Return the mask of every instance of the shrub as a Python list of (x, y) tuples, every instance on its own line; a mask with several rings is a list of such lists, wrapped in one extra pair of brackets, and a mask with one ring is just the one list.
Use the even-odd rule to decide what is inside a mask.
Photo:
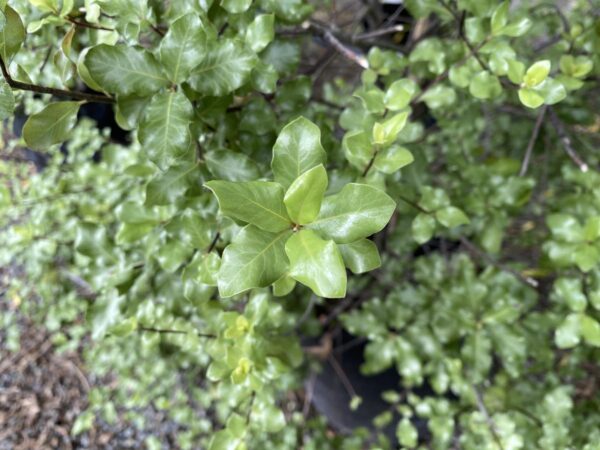
[[(90, 407), (71, 432), (81, 433), (117, 407), (131, 411), (151, 403), (188, 428), (176, 444), (184, 448), (234, 449), (337, 448), (599, 449), (600, 243), (600, 204), (598, 158), (600, 12), (594, 2), (500, 2), (489, 0), (408, 0), (386, 18), (377, 2), (366, 2), (362, 18), (340, 27), (343, 1), (208, 0), (175, 2), (104, 0), (11, 0), (0, 2), (0, 118), (4, 120), (4, 155), (37, 154), (43, 168), (34, 172), (6, 157), (1, 167), (6, 183), (0, 187), (2, 264), (24, 271), (12, 279), (6, 294), (24, 313), (46, 325), (59, 349), (83, 348), (91, 371), (118, 374), (119, 386), (90, 394)], [(318, 354), (339, 373), (340, 332), (365, 345), (362, 374), (396, 373), (400, 381), (395, 389), (377, 393), (390, 405), (351, 434), (330, 434), (323, 416), (307, 412)], [(115, 137), (80, 111), (101, 104), (123, 132)], [(345, 379), (345, 403), (361, 412), (361, 394)], [(328, 66), (335, 57), (341, 70)]]

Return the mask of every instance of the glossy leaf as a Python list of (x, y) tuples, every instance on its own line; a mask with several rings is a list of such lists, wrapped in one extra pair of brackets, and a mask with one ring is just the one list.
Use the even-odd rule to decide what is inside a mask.
[(183, 164), (171, 167), (166, 171), (159, 174), (150, 181), (146, 187), (146, 197), (145, 204), (149, 206), (174, 204), (179, 199), (181, 199), (194, 180), (198, 176), (199, 169), (196, 164)]
[(241, 182), (219, 181), (209, 181), (205, 184), (217, 197), (222, 214), (236, 220), (254, 225), (266, 231), (277, 232), (287, 229), (291, 229), (291, 222), (286, 211), (283, 201), (284, 197), (284, 189), (277, 183), (263, 181)]
[(349, 243), (369, 236), (381, 230), (388, 222), (396, 207), (395, 202), (383, 191), (368, 185), (349, 183), (339, 193), (325, 198), (318, 216), (308, 227), (316, 231), (326, 239), (332, 239), (338, 243)]
[(387, 174), (391, 174), (408, 165), (414, 161), (414, 158), (411, 152), (407, 149), (400, 146), (393, 145), (378, 152), (375, 158), (373, 165), (377, 170)]
[(235, 152), (231, 150), (223, 149), (208, 152), (204, 154), (204, 158), (209, 171), (218, 179), (233, 181), (249, 181), (254, 180), (260, 177), (259, 169), (256, 163), (246, 155), (242, 153)]
[(469, 223), (469, 219), (462, 210), (453, 206), (449, 206), (436, 211), (435, 216), (438, 221), (444, 226), (449, 228), (453, 228), (461, 225)]
[(400, 110), (408, 106), (413, 97), (416, 95), (419, 89), (417, 84), (411, 79), (407, 78), (405, 79), (397, 80), (391, 84), (385, 94), (384, 101), (387, 108), (393, 111)]
[(400, 132), (404, 127), (408, 118), (408, 112), (403, 112), (395, 115), (381, 123), (376, 122), (373, 127), (373, 140), (375, 144), (386, 146), (394, 142)]
[(113, 46), (105, 44), (101, 44), (90, 49), (85, 56), (84, 63), (92, 79), (106, 92), (124, 95), (136, 94), (142, 96), (149, 95), (167, 86), (169, 82), (163, 73), (161, 66), (152, 54), (141, 48), (119, 45)]
[(250, 289), (269, 286), (280, 278), (287, 272), (289, 265), (285, 250), (285, 243), (292, 232), (287, 230), (277, 233), (271, 233), (249, 225), (241, 231), (223, 253), (221, 264), (218, 274), (218, 287), (221, 297), (230, 297)]
[(342, 255), (345, 265), (349, 269), (355, 274), (361, 274), (375, 269), (381, 266), (381, 261), (377, 247), (372, 240), (365, 239), (361, 239), (348, 244), (340, 244), (338, 247)]
[(75, 124), (81, 103), (79, 102), (60, 102), (49, 104), (40, 112), (29, 117), (23, 128), (23, 136), (28, 146), (33, 149), (44, 149), (64, 141), (69, 138), (69, 133)]
[(189, 82), (193, 89), (202, 94), (220, 96), (230, 93), (243, 85), (248, 79), (249, 75), (256, 63), (256, 55), (246, 48), (243, 43), (233, 40), (216, 40), (209, 45), (201, 63), (192, 71)]
[(181, 17), (173, 22), (161, 43), (159, 50), (160, 60), (169, 79), (174, 83), (180, 83), (187, 79), (192, 70), (201, 63), (208, 45), (211, 35), (202, 19), (196, 14), (191, 13)]
[(195, 150), (192, 146), (189, 128), (193, 115), (192, 105), (182, 92), (167, 91), (154, 96), (147, 108), (139, 129), (139, 139), (150, 159), (164, 170), (177, 162), (192, 160)]
[(544, 98), (541, 94), (536, 91), (532, 89), (522, 88), (518, 90), (518, 95), (521, 102), (522, 103), (529, 108), (536, 109), (544, 103)]
[(537, 86), (543, 82), (547, 77), (550, 71), (551, 65), (550, 60), (543, 60), (535, 63), (526, 70), (524, 77), (523, 82), (526, 87), (531, 88)]
[(230, 13), (234, 14), (238, 14), (243, 12), (247, 10), (250, 6), (252, 4), (252, 0), (221, 0), (221, 5), (224, 9)]
[(415, 218), (412, 223), (412, 236), (415, 241), (420, 244), (423, 244), (428, 241), (432, 238), (435, 231), (436, 225), (436, 221), (434, 217), (430, 214), (423, 213), (419, 213)]
[(14, 9), (7, 5), (4, 9), (4, 11), (0, 11), (0, 15), (3, 16), (4, 24), (0, 30), (0, 55), (7, 65), (13, 55), (17, 53), (25, 39), (26, 32), (20, 17), (18, 13)]
[(346, 272), (341, 254), (336, 244), (330, 240), (324, 240), (312, 230), (304, 229), (293, 234), (285, 244), (285, 250), (290, 262), (290, 276), (308, 287), (317, 295), (327, 298), (343, 298), (346, 293)]
[(249, 26), (246, 32), (246, 41), (250, 47), (255, 52), (261, 52), (274, 38), (275, 33), (274, 28), (274, 14), (262, 14), (257, 16)]
[(321, 205), (328, 183), (327, 173), (324, 167), (320, 164), (305, 172), (294, 181), (287, 190), (284, 197), (284, 201), (288, 214), (292, 221), (296, 224), (304, 225), (313, 221), (318, 215)]
[(285, 126), (281, 131), (277, 139), (273, 148), (273, 158), (271, 164), (275, 180), (286, 188), (290, 186), (302, 173), (320, 164), (324, 164), (326, 160), (326, 155), (321, 142), (321, 134), (319, 129), (314, 123), (303, 117), (299, 117)]

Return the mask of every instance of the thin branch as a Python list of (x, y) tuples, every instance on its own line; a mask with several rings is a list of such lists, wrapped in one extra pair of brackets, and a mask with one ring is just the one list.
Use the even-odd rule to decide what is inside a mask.
[(327, 358), (336, 373), (342, 382), (343, 385), (351, 399), (358, 397), (358, 396), (350, 381), (342, 368), (334, 356), (332, 354)]
[(527, 147), (523, 161), (519, 172), (519, 176), (523, 176), (526, 174), (531, 156), (535, 143), (539, 134), (543, 120), (547, 111), (547, 106), (543, 106), (540, 112), (537, 119)]
[(572, 142), (570, 137), (567, 133), (564, 125), (558, 117), (553, 109), (549, 108), (550, 119), (559, 137), (564, 149), (567, 154), (572, 160), (579, 168), (584, 173), (588, 171), (589, 167), (581, 158), (578, 154), (573, 147)]
[(216, 234), (206, 251), (206, 253), (210, 253), (215, 247), (217, 243), (220, 238), (220, 232), (217, 232)]
[(427, 214), (431, 214), (432, 212), (426, 210), (420, 206), (415, 202), (401, 195), (398, 198), (409, 205), (421, 212)]
[(493, 419), (490, 415), (485, 405), (481, 394), (478, 388), (474, 386), (473, 388), (475, 393), (478, 408), (483, 415), (487, 423), (493, 437), (500, 449), (503, 450), (503, 446), (500, 438), (497, 431), (496, 425)]
[(11, 88), (21, 90), (29, 91), (44, 94), (48, 94), (60, 97), (66, 97), (79, 100), (103, 103), (114, 103), (114, 99), (108, 96), (101, 94), (95, 94), (47, 87), (25, 83), (15, 80), (12, 78), (2, 57), (0, 57), (0, 68), (7, 83)]
[(534, 288), (537, 288), (539, 284), (536, 280), (530, 277), (524, 276), (517, 271), (495, 260), (490, 256), (472, 243), (465, 237), (460, 237), (461, 242), (467, 249), (481, 258), (485, 260), (500, 270), (504, 271), (511, 274), (524, 283)]
[(389, 34), (400, 32), (404, 30), (404, 26), (401, 24), (400, 24), (385, 28), (379, 29), (368, 32), (357, 34), (354, 38), (355, 41), (367, 40), (384, 35)]
[[(142, 331), (149, 332), (154, 332), (164, 334), (188, 334), (188, 331), (180, 330), (166, 329), (150, 327), (145, 327), (141, 326), (137, 328)], [(212, 338), (216, 338), (217, 336), (213, 334), (210, 334), (197, 332), (196, 335), (200, 337)]]
[(77, 26), (85, 28), (98, 30), (109, 31), (115, 31), (114, 29), (105, 27), (103, 26), (92, 24), (88, 22), (78, 20), (73, 17), (69, 16), (65, 18), (69, 22)]

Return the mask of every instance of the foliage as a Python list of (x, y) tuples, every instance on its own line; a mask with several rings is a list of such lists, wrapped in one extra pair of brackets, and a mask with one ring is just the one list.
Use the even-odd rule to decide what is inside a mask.
[[(90, 408), (71, 433), (85, 432), (96, 418), (113, 421), (115, 408), (154, 405), (188, 428), (177, 444), (183, 448), (235, 449), (392, 448), (395, 444), (381, 431), (392, 419), (401, 448), (528, 449), (599, 448), (600, 245), (599, 136), (600, 12), (593, 2), (576, 0), (567, 8), (544, 2), (406, 0), (411, 29), (400, 45), (332, 28), (316, 19), (335, 2), (220, 0), (158, 2), (153, 0), (0, 0), (0, 60), (4, 77), (0, 84), (0, 119), (4, 120), (4, 154), (9, 156), (25, 146), (48, 155), (47, 167), (35, 173), (11, 161), (2, 161), (0, 262), (25, 272), (12, 280), (6, 295), (22, 312), (44, 323), (61, 349), (82, 347), (95, 374), (116, 373), (120, 386), (90, 393)], [(331, 437), (322, 416), (307, 417), (290, 397), (301, 391), (310, 358), (303, 349), (303, 338), (327, 336), (342, 329), (365, 342), (363, 374), (395, 370), (402, 378), (397, 391), (383, 393), (391, 413), (373, 418), (375, 429)], [(321, 61), (309, 72), (298, 68), (316, 38), (361, 73), (358, 83), (343, 75), (318, 84)], [(78, 112), (90, 103), (110, 104), (119, 127), (130, 132), (129, 142), (117, 142)], [(8, 136), (23, 111), (29, 116), (20, 137)], [(426, 420), (427, 431), (417, 430), (417, 418)]]

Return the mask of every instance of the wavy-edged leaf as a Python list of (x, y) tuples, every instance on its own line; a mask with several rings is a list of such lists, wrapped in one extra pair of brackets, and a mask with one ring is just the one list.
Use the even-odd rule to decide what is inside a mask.
[(146, 187), (146, 198), (145, 202), (146, 206), (166, 205), (172, 204), (176, 202), (178, 198), (182, 197), (197, 177), (199, 173), (197, 164), (183, 164), (169, 168), (167, 171), (160, 173), (151, 180)]
[(212, 37), (213, 31), (207, 29), (205, 24), (197, 14), (190, 13), (181, 17), (173, 22), (165, 36), (161, 42), (159, 50), (160, 60), (164, 67), (166, 73), (171, 81), (177, 84), (186, 80), (190, 73), (197, 65), (201, 63), (208, 45), (208, 40)]
[(146, 50), (141, 48), (122, 45), (114, 45), (101, 44), (90, 49), (85, 56), (84, 63), (91, 78), (104, 90), (109, 93), (115, 93), (121, 95), (127, 95), (136, 94), (142, 96), (149, 95), (169, 85), (169, 81), (163, 73), (161, 66), (152, 54)]
[(59, 102), (49, 104), (40, 112), (29, 117), (23, 128), (23, 136), (28, 146), (33, 149), (44, 149), (52, 145), (63, 142), (69, 137), (69, 133), (75, 124), (77, 118), (77, 114), (82, 102)]
[(321, 143), (321, 135), (319, 127), (309, 120), (304, 117), (298, 117), (283, 128), (279, 135), (273, 148), (273, 157), (271, 165), (275, 180), (286, 188), (304, 172), (320, 164), (324, 164), (326, 160), (326, 154)]
[(277, 232), (291, 228), (291, 223), (283, 203), (284, 193), (282, 186), (277, 183), (264, 181), (234, 182), (219, 180), (204, 183), (217, 197), (222, 214), (236, 220), (254, 225), (266, 231)]
[(342, 256), (336, 244), (330, 240), (324, 240), (312, 230), (304, 229), (295, 233), (285, 244), (285, 250), (290, 262), (290, 276), (308, 287), (317, 295), (327, 298), (341, 298), (345, 296), (346, 292), (347, 277)]
[(147, 107), (144, 118), (140, 124), (138, 136), (141, 143), (152, 161), (164, 169), (179, 161), (190, 160), (193, 156), (189, 126), (193, 117), (193, 107), (185, 95), (179, 91), (175, 92), (170, 91), (161, 93), (155, 96)]
[(384, 192), (370, 185), (351, 183), (345, 186), (339, 193), (325, 198), (322, 204), (320, 212), (316, 220), (306, 227), (313, 229), (326, 238), (331, 239), (338, 243), (349, 243), (369, 236), (381, 230), (388, 222), (396, 207), (395, 202)]
[(204, 95), (221, 96), (229, 93), (242, 86), (247, 80), (257, 60), (256, 55), (241, 42), (233, 40), (213, 41), (208, 47), (201, 63), (192, 71), (189, 82), (194, 90)]
[(218, 275), (218, 287), (221, 297), (230, 297), (253, 288), (266, 287), (278, 280), (287, 272), (289, 265), (288, 259), (285, 253), (285, 243), (292, 232), (287, 230), (277, 233), (273, 233), (262, 230), (252, 225), (248, 225), (236, 236), (234, 240), (224, 251)]

